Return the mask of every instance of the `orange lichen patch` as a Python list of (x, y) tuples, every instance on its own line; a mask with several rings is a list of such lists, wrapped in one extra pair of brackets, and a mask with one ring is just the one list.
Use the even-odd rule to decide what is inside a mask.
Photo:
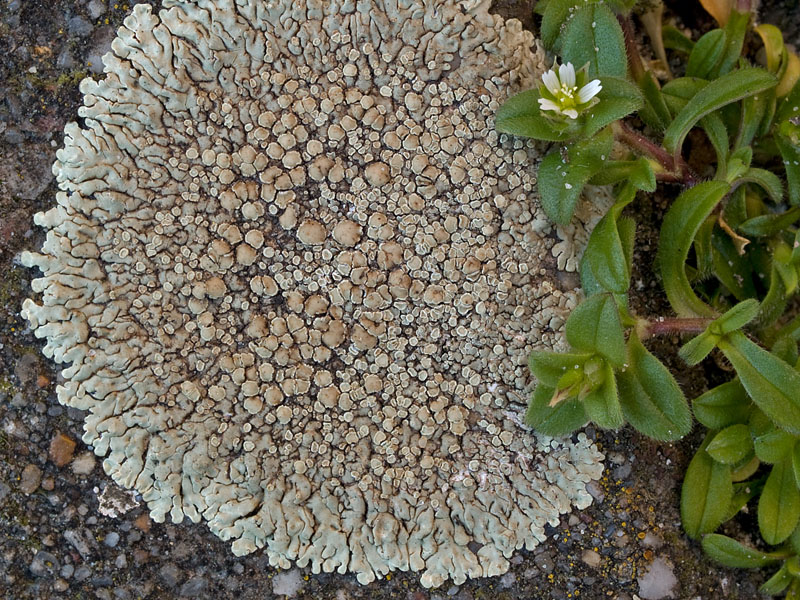
[(49, 448), (49, 458), (56, 466), (61, 467), (65, 466), (72, 460), (76, 446), (76, 442), (64, 434), (59, 433), (51, 440)]
[(34, 46), (33, 51), (34, 56), (39, 57), (37, 58), (43, 59), (48, 58), (52, 56), (52, 49), (46, 46)]

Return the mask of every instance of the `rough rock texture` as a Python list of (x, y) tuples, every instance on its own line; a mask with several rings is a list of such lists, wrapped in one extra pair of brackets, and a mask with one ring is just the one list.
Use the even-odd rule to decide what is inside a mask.
[(35, 217), (49, 232), (41, 253), (24, 253), (22, 262), (45, 273), (31, 285), (42, 299), (24, 303), (23, 314), (46, 343), (44, 353), (66, 366), (57, 396), (63, 404), (88, 411), (85, 437), (116, 482), (140, 491), (156, 521), (203, 520), (240, 555), (263, 547), (272, 565), (310, 565), (313, 571), (355, 572), (363, 584), (392, 570), (421, 571), (423, 585), (503, 573), (515, 549), (532, 548), (571, 506), (591, 503), (585, 484), (602, 473), (601, 455), (582, 433), (573, 442), (535, 438), (519, 425), (529, 381), (525, 361), (533, 346), (559, 344), (558, 330), (576, 300), (573, 281), (557, 270), (573, 271), (586, 228), (552, 229), (535, 201), (532, 174), (538, 153), (534, 145), (497, 138), (491, 121), (499, 99), (530, 86), (542, 66), (528, 32), (487, 12), (487, 2), (252, 2), (168, 1), (158, 19), (147, 5), (136, 6), (105, 57), (105, 81), (83, 80), (83, 128), (70, 123), (54, 169), (59, 186), (58, 206)]

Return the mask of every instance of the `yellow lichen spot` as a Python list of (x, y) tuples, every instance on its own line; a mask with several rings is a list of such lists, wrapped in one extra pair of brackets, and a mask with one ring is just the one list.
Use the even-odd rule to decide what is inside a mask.
[(638, 538), (643, 540), (646, 536), (646, 533), (644, 532), (639, 532), (637, 535)]
[(387, 574), (386, 577), (385, 577), (387, 581), (391, 581), (392, 577), (391, 574)]

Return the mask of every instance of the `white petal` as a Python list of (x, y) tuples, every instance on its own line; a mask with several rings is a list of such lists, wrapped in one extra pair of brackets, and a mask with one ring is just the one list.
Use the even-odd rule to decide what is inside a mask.
[(578, 113), (576, 109), (566, 109), (560, 112), (570, 118), (575, 119), (577, 119), (578, 115)]
[(549, 99), (543, 98), (539, 98), (538, 100), (541, 110), (550, 110), (555, 111), (560, 113), (560, 107), (556, 103)]
[(578, 95), (578, 99), (581, 104), (587, 103), (588, 102), (601, 91), (602, 87), (600, 81), (595, 79), (585, 85), (579, 90)]
[(576, 75), (575, 70), (571, 62), (567, 62), (569, 63), (563, 64), (559, 67), (559, 78), (563, 87), (573, 88), (576, 84)]
[(547, 70), (542, 76), (542, 80), (547, 89), (553, 94), (556, 95), (560, 90), (560, 84), (558, 76), (554, 70)]

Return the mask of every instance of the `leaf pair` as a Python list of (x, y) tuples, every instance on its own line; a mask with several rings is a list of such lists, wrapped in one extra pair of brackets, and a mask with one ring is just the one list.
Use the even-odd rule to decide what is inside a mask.
[[(615, 14), (608, 5), (614, 6), (614, 2), (586, 2), (582, 0), (549, 0), (538, 3), (537, 10), (542, 16), (540, 35), (545, 46), (556, 53), (561, 54), (564, 60), (580, 66), (588, 64), (590, 77), (604, 76), (625, 77), (627, 69), (627, 62), (623, 33)], [(623, 2), (613, 8), (623, 11), (630, 10)]]
[(551, 142), (562, 142), (590, 138), (610, 123), (620, 119), (638, 109), (642, 103), (641, 94), (636, 86), (622, 78), (604, 76), (599, 78), (603, 87), (596, 97), (598, 101), (595, 105), (580, 114), (577, 119), (558, 119), (548, 115), (540, 110), (538, 101), (541, 96), (538, 89), (533, 89), (522, 92), (510, 98), (501, 106), (496, 115), (495, 122), (498, 132), (511, 134)]
[(675, 440), (688, 433), (691, 427), (691, 416), (686, 399), (672, 376), (663, 364), (645, 349), (634, 333), (626, 343), (617, 300), (609, 292), (591, 296), (575, 309), (566, 324), (566, 335), (570, 345), (581, 353), (563, 354), (536, 351), (531, 355), (530, 366), (539, 383), (533, 395), (526, 421), (540, 432), (553, 436), (564, 435), (580, 427), (589, 419), (601, 428), (617, 429), (627, 422), (646, 435), (659, 440)]

